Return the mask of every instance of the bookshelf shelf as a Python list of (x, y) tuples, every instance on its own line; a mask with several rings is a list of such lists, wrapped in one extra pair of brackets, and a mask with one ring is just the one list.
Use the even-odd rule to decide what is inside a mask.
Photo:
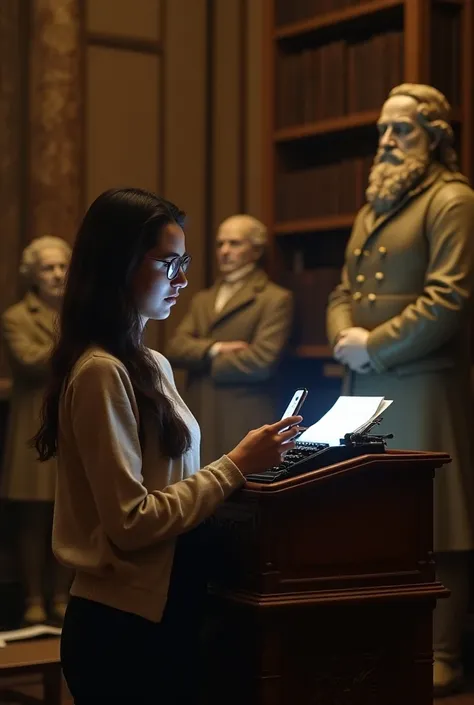
[(319, 218), (305, 219), (301, 219), (290, 221), (275, 223), (274, 232), (278, 236), (309, 233), (323, 233), (327, 231), (331, 231), (351, 228), (354, 222), (355, 214), (340, 214), (332, 216), (328, 216)]
[(359, 6), (349, 7), (335, 11), (323, 13), (312, 18), (296, 22), (278, 27), (275, 31), (274, 36), (275, 40), (281, 40), (295, 38), (321, 30), (349, 23), (353, 23), (361, 19), (383, 13), (398, 8), (402, 9), (404, 4), (403, 0), (373, 0), (370, 2), (362, 2)]
[[(320, 121), (287, 127), (276, 130), (274, 134), (274, 139), (275, 143), (285, 143), (308, 139), (315, 137), (342, 132), (375, 126), (379, 117), (380, 110), (374, 110), (372, 111), (366, 111)], [(456, 125), (461, 125), (461, 109), (454, 107), (452, 110), (452, 123)]]
[(283, 128), (276, 131), (274, 135), (274, 141), (277, 143), (282, 143), (311, 138), (320, 135), (342, 132), (348, 130), (366, 127), (375, 126), (380, 111), (367, 111), (306, 124)]
[(323, 345), (299, 345), (293, 349), (293, 355), (298, 358), (327, 359), (332, 359), (331, 351), (329, 346)]

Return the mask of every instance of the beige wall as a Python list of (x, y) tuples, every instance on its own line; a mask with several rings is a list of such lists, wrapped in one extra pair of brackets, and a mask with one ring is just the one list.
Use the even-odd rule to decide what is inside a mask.
[(161, 347), (183, 314), (193, 294), (211, 281), (214, 272), (213, 239), (216, 226), (224, 217), (245, 210), (261, 218), (261, 107), (262, 97), (261, 72), (262, 0), (88, 0), (86, 18), (86, 206), (105, 188), (118, 185), (133, 185), (153, 189), (173, 200), (188, 213), (187, 244), (193, 260), (189, 286), (172, 318), (163, 325), (155, 326), (150, 335), (150, 343)]

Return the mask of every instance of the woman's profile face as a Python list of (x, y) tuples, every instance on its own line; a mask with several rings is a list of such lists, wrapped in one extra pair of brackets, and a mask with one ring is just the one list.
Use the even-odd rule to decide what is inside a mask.
[(175, 258), (185, 255), (185, 237), (183, 229), (175, 223), (165, 225), (158, 237), (156, 245), (148, 251), (133, 277), (133, 286), (136, 304), (145, 323), (148, 319), (157, 320), (165, 320), (170, 314), (171, 308), (176, 302), (181, 289), (187, 286), (187, 279), (181, 268), (171, 281), (168, 277), (168, 263)]

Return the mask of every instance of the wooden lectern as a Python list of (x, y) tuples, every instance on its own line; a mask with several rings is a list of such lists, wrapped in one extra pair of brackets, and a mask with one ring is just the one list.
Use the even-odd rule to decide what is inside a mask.
[(222, 506), (213, 521), (214, 551), (208, 641), (206, 705), (386, 705), (432, 705), (432, 614), (437, 599), (450, 594), (436, 579), (432, 553), (433, 531), (433, 481), (435, 469), (451, 461), (444, 453), (388, 451), (384, 454), (367, 455), (272, 484), (249, 483)]

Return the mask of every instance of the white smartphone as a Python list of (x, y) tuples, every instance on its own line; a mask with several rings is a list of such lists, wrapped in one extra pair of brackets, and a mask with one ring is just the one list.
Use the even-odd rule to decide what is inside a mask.
[(295, 392), (290, 402), (284, 412), (281, 418), (282, 420), (286, 418), (291, 416), (298, 415), (308, 394), (308, 390), (304, 388), (298, 388)]

